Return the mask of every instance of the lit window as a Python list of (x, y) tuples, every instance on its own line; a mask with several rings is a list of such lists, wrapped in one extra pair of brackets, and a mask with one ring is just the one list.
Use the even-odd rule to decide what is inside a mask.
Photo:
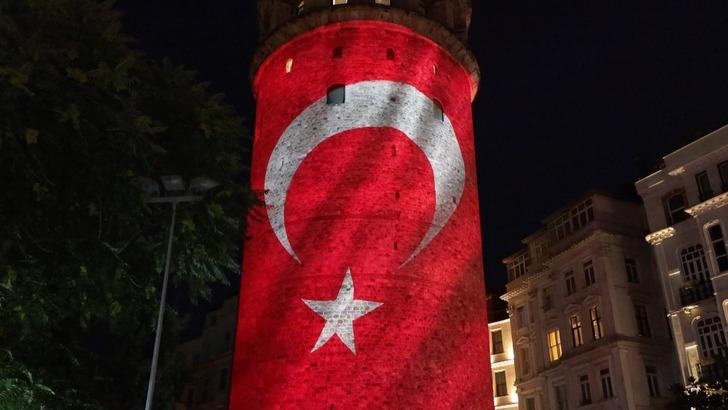
[(595, 306), (589, 310), (591, 323), (593, 334), (593, 339), (598, 340), (604, 337), (604, 332), (603, 325), (598, 306)]
[(549, 359), (553, 362), (561, 358), (562, 352), (561, 346), (560, 333), (558, 329), (548, 332)]
[(507, 396), (508, 394), (507, 390), (506, 373), (505, 371), (495, 372), (495, 381), (496, 387), (495, 392), (497, 397)]
[(333, 58), (341, 58), (343, 54), (343, 51), (342, 47), (335, 47), (332, 54), (333, 56)]
[(433, 100), (433, 115), (435, 119), (442, 121), (444, 121), (444, 114), (442, 106), (437, 100)]
[(637, 323), (638, 335), (645, 337), (650, 337), (651, 335), (647, 310), (644, 305), (634, 305), (636, 319)]
[(345, 100), (345, 85), (333, 85), (327, 92), (327, 104), (332, 105), (344, 104)]
[(386, 53), (387, 59), (388, 60), (394, 60), (395, 58), (395, 53), (393, 49), (389, 48), (388, 48)]
[(333, 0), (333, 5), (342, 5), (347, 4), (348, 0)]
[(627, 275), (627, 279), (629, 283), (635, 283), (635, 284), (639, 283), (639, 277), (638, 273), (636, 260), (629, 258), (625, 258), (624, 263), (625, 261), (625, 268)]
[(579, 377), (581, 392), (581, 405), (586, 405), (591, 404), (592, 400), (588, 375), (583, 375)]
[(699, 193), (699, 197), (702, 202), (714, 196), (711, 187), (709, 177), (706, 171), (701, 172), (696, 174), (695, 177)]
[(493, 354), (500, 354), (504, 352), (503, 344), (502, 331), (500, 330), (496, 330), (492, 332), (491, 331), (492, 353)]
[(595, 278), (595, 274), (594, 267), (592, 261), (588, 261), (584, 263), (583, 264), (583, 271), (584, 273), (586, 286), (589, 286), (595, 283), (596, 279)]
[(600, 372), (601, 384), (603, 396), (604, 399), (608, 399), (614, 397), (613, 391), (610, 373), (609, 369), (601, 369)]
[(290, 73), (292, 69), (293, 61), (292, 57), (291, 59), (290, 57), (286, 62), (285, 67), (285, 71), (286, 73)]
[(708, 234), (716, 263), (720, 272), (728, 271), (728, 250), (725, 243), (724, 238), (720, 224), (716, 223), (708, 228)]
[(687, 207), (687, 202), (684, 190), (680, 189), (672, 192), (663, 197), (663, 205), (667, 223), (668, 225), (672, 225), (682, 221), (688, 219), (689, 215), (684, 211)]
[(575, 315), (570, 317), (570, 323), (572, 336), (573, 346), (576, 347), (583, 345), (583, 340), (582, 325), (580, 319), (578, 315)]
[(652, 366), (645, 366), (647, 377), (649, 392), (650, 397), (660, 397), (660, 392), (657, 371), (656, 367)]
[(697, 327), (702, 355), (706, 358), (713, 357), (722, 356), (724, 353), (726, 345), (726, 340), (722, 325), (719, 317), (715, 317), (704, 319), (698, 322)]
[(569, 271), (564, 274), (564, 275), (566, 287), (566, 294), (569, 295), (575, 293), (576, 289), (575, 279), (574, 276), (573, 271)]
[(390, 6), (390, 0), (375, 0), (375, 4)]

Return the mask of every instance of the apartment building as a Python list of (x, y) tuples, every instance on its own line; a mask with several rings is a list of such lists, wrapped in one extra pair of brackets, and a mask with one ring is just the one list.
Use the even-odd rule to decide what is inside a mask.
[(645, 237), (654, 250), (680, 366), (683, 383), (688, 383), (693, 379), (709, 379), (726, 376), (725, 365), (716, 362), (716, 358), (726, 357), (726, 318), (728, 310), (728, 253), (725, 236), (728, 231), (728, 175), (728, 125), (664, 157), (662, 169), (638, 181), (636, 187), (643, 200), (651, 233)]
[(507, 305), (494, 294), (489, 294), (488, 299), (488, 313), (490, 340), (490, 361), (492, 374), (494, 403), (496, 410), (518, 409), (518, 397), (515, 386), (516, 372), (515, 374), (514, 354), (510, 323), (507, 311)]
[(608, 409), (659, 409), (665, 405), (668, 387), (676, 381), (674, 354), (662, 300), (660, 284), (649, 246), (644, 241), (647, 226), (641, 205), (601, 193), (590, 193), (544, 219), (542, 228), (523, 240), (524, 248), (504, 259), (508, 272), (507, 291), (502, 297), (508, 304), (515, 365), (518, 408), (523, 410)]

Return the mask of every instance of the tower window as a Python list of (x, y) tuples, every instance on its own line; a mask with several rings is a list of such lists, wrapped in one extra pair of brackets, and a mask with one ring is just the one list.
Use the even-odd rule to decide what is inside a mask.
[(343, 51), (342, 47), (335, 47), (333, 51), (333, 58), (341, 58), (343, 55)]
[(286, 73), (290, 73), (292, 69), (293, 61), (292, 57), (291, 59), (290, 57), (286, 62), (285, 67), (285, 71)]
[(327, 94), (327, 104), (331, 105), (342, 104), (345, 102), (345, 85), (334, 85), (328, 89)]
[(444, 121), (444, 114), (442, 106), (437, 100), (432, 100), (433, 102), (433, 114), (434, 118), (440, 120), (440, 121)]
[(394, 60), (395, 58), (395, 53), (393, 49), (388, 47), (386, 55), (387, 56), (387, 60)]
[(388, 6), (390, 6), (390, 0), (375, 0), (375, 4), (383, 5)]
[(348, 0), (333, 0), (333, 5), (342, 5), (347, 4)]

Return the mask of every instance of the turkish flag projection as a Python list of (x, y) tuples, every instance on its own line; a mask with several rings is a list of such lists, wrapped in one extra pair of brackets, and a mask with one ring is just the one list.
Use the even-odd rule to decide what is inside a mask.
[[(436, 43), (404, 27), (376, 21), (350, 21), (321, 27), (292, 39), (273, 53), (260, 68), (255, 81), (257, 108), (251, 184), (263, 193), (266, 207), (252, 214), (245, 249), (230, 405), (232, 409), (282, 408), (309, 409), (398, 408), (493, 408), (471, 111), (472, 82), (467, 71)], [(332, 51), (340, 46), (340, 58)]]

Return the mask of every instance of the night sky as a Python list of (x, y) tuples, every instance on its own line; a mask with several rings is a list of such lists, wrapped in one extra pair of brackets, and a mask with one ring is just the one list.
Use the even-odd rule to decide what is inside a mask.
[[(491, 289), (504, 283), (505, 270), (500, 259), (521, 248), (520, 239), (538, 229), (543, 218), (590, 189), (620, 192), (650, 171), (662, 156), (728, 122), (728, 0), (683, 1), (593, 2), (551, 1), (494, 1), (474, 0), (470, 45), (481, 67), (483, 79), (474, 106), (475, 131), (487, 278)], [(158, 2), (119, 0), (116, 7), (124, 12), (125, 31), (137, 39), (136, 47), (157, 58), (167, 57), (173, 62), (197, 70), (213, 91), (223, 93), (241, 115), (253, 121), (254, 105), (249, 84), (249, 64), (257, 43), (254, 0), (227, 0)]]

